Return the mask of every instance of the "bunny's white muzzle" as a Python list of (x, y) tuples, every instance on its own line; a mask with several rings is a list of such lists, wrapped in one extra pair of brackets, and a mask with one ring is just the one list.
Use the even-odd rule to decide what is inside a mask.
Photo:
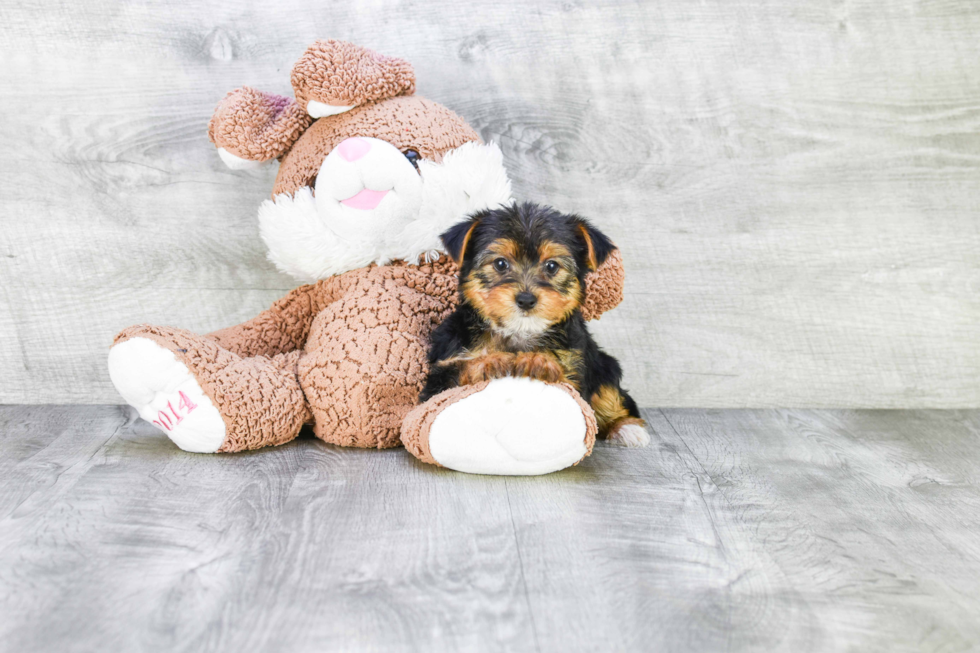
[(293, 195), (281, 194), (259, 206), (260, 232), (269, 249), (269, 258), (279, 269), (307, 283), (375, 263), (383, 264), (399, 258), (413, 263), (443, 248), (438, 235), (473, 212), (511, 202), (510, 184), (497, 145), (470, 142), (446, 153), (441, 163), (420, 159), (417, 169), (394, 145), (375, 138), (353, 138), (344, 140), (325, 157), (315, 183), (315, 195), (310, 187), (299, 188)]
[(417, 170), (401, 152), (388, 142), (373, 138), (348, 138), (338, 145), (325, 157), (314, 184), (317, 209), (321, 217), (339, 237), (351, 242), (382, 237), (386, 239), (397, 236), (409, 221), (417, 215), (422, 202), (422, 180)]

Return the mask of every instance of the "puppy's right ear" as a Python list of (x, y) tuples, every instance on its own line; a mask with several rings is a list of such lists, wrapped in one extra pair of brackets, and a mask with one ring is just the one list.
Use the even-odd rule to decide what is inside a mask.
[(474, 232), (480, 221), (479, 216), (474, 216), (468, 220), (458, 223), (443, 233), (440, 238), (446, 250), (449, 255), (459, 267), (462, 267), (463, 261)]
[(609, 255), (616, 247), (608, 237), (584, 219), (576, 218), (576, 228), (584, 247), (585, 261), (590, 271), (595, 271), (603, 264)]

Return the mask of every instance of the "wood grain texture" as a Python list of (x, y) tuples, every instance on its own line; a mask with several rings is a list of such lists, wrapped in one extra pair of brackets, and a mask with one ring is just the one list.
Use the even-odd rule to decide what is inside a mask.
[(212, 456), (183, 453), (128, 409), (108, 406), (0, 406), (0, 651), (538, 651), (858, 651), (975, 651), (980, 642), (980, 411), (646, 410), (653, 440), (648, 449), (628, 450), (600, 443), (582, 465), (543, 477), (510, 478), (471, 476), (420, 464), (403, 450), (342, 450), (308, 438), (266, 451)]
[(487, 139), (500, 143), (518, 195), (591, 216), (622, 245), (628, 266), (627, 301), (594, 328), (600, 341), (624, 362), (627, 383), (643, 406), (716, 406), (972, 407), (980, 405), (980, 97), (980, 5), (965, 0), (802, 2), (797, 0), (618, 3), (535, 2), (319, 3), (213, 2), (198, 6), (101, 0), (71, 4), (6, 3), (0, 9), (0, 142), (0, 367), (0, 402), (117, 402), (105, 369), (106, 349), (115, 331), (132, 323), (157, 322), (205, 331), (236, 323), (259, 312), (295, 285), (266, 262), (255, 219), (256, 206), (270, 191), (275, 169), (236, 174), (223, 168), (205, 134), (210, 112), (225, 92), (242, 84), (289, 95), (288, 69), (310, 41), (323, 37), (348, 39), (412, 61), (420, 92), (460, 112)]

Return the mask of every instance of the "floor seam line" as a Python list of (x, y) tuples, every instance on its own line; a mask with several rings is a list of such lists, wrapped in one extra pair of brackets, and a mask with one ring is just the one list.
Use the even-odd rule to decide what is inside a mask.
[(524, 567), (523, 558), (512, 509), (508, 479), (504, 479), (505, 495), (507, 499), (508, 509), (510, 519), (519, 563), (519, 568), (525, 601), (530, 619), (535, 645), (535, 650), (539, 653), (541, 652), (533, 609), (530, 602)]

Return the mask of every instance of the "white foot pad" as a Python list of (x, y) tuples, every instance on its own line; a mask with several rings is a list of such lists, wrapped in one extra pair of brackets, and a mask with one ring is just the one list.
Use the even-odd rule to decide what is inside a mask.
[(251, 170), (260, 168), (266, 165), (269, 161), (258, 161), (245, 159), (233, 154), (224, 148), (218, 148), (218, 155), (228, 168), (232, 170)]
[(175, 358), (173, 353), (150, 339), (135, 337), (111, 348), (108, 359), (109, 374), (113, 383), (126, 402), (137, 410), (143, 419), (156, 425), (180, 448), (188, 452), (212, 453), (218, 450), (224, 441), (226, 427), (219, 412), (202, 390), (186, 366)]
[(650, 437), (645, 428), (637, 424), (627, 424), (609, 436), (608, 440), (610, 443), (628, 447), (646, 447), (650, 441)]
[(447, 468), (470, 473), (505, 475), (537, 475), (550, 473), (572, 465), (585, 455), (585, 422), (580, 406), (564, 391), (539, 381), (523, 378), (503, 378), (491, 382), (486, 389), (449, 406), (434, 420), (429, 433), (430, 455)]

